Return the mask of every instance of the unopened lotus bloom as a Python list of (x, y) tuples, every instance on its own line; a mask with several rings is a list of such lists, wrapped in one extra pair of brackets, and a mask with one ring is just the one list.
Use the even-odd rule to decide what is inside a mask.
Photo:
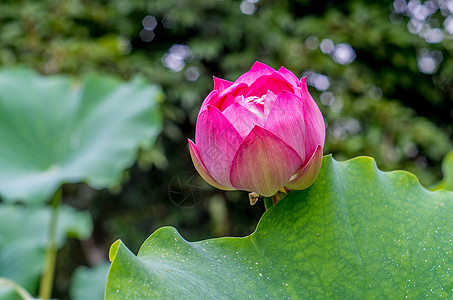
[(236, 81), (232, 82), (214, 77), (214, 89), (203, 102), (196, 122), (195, 143), (189, 140), (190, 153), (195, 167), (203, 179), (213, 186), (223, 190), (244, 190), (268, 197), (272, 196), (283, 188), (301, 190), (309, 187), (315, 180), (320, 170), (325, 136), (325, 127), (322, 114), (308, 91), (305, 78), (299, 79), (290, 71), (282, 67), (278, 71), (257, 61), (248, 72), (240, 76)]

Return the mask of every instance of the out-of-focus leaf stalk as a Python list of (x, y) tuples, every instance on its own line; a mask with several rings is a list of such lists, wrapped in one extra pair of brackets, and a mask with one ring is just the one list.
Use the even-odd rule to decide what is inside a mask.
[(36, 298), (33, 298), (25, 289), (15, 282), (7, 278), (0, 277), (0, 288), (1, 286), (9, 288), (7, 287), (9, 287), (15, 290), (18, 295), (24, 300), (36, 300)]
[(59, 207), (61, 202), (62, 194), (61, 188), (59, 188), (52, 198), (51, 203), (52, 208), (51, 215), (49, 230), (48, 243), (46, 251), (45, 264), (44, 271), (41, 278), (39, 292), (39, 298), (45, 300), (51, 298), (54, 278), (56, 258), (57, 251), (56, 240)]

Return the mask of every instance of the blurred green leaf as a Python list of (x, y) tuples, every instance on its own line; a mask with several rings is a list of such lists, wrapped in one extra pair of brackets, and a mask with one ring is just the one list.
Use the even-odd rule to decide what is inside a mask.
[[(36, 292), (38, 281), (44, 266), (44, 261), (45, 251), (48, 241), (49, 227), (51, 207), (34, 208), (15, 205), (4, 204), (0, 206), (0, 277), (6, 277), (11, 279), (18, 283), (32, 293)], [(63, 205), (59, 209), (58, 225), (56, 239), (58, 249), (63, 245), (67, 237), (77, 238), (82, 240), (88, 238), (91, 234), (93, 225), (91, 217), (88, 212), (77, 211), (76, 209)]]
[(93, 188), (111, 187), (119, 183), (124, 169), (131, 166), (136, 158), (138, 148), (149, 149), (160, 132), (162, 124), (157, 102), (161, 97), (160, 90), (155, 86), (148, 85), (144, 80), (139, 78), (127, 83), (122, 83), (117, 79), (99, 75), (87, 76), (80, 82), (61, 76), (43, 77), (27, 69), (5, 69), (0, 71), (0, 159), (0, 194), (5, 201), (21, 200), (26, 202), (41, 203), (49, 199), (62, 183), (86, 181)]
[(94, 300), (100, 300), (104, 299), (106, 281), (110, 265), (111, 264), (106, 262), (98, 264), (94, 267), (90, 268), (83, 266), (78, 267), (75, 271), (72, 279), (70, 291), (70, 295), (72, 300), (83, 300), (87, 299)]
[(6, 278), (1, 278), (0, 276), (0, 299), (5, 300), (32, 300), (36, 299), (32, 297), (26, 290), (16, 283)]
[(419, 299), (429, 294), (448, 299), (452, 295), (453, 281), (451, 266), (453, 262), (453, 249), (451, 223), (453, 216), (453, 193), (445, 191), (433, 193), (424, 189), (413, 174), (401, 171), (385, 173), (378, 170), (373, 158), (363, 157), (344, 162), (337, 162), (330, 156), (326, 156), (319, 176), (313, 186), (303, 191), (294, 191), (264, 214), (254, 233), (244, 238), (222, 238), (196, 242), (186, 242), (173, 227), (165, 227), (158, 230), (146, 240), (136, 257), (120, 240), (112, 245), (110, 255), (112, 263), (107, 283), (106, 299), (181, 298), (197, 299), (201, 297), (212, 298), (256, 299), (273, 298), (322, 299), (336, 298), (345, 299), (364, 299), (375, 297), (390, 299), (412, 298)]
[(443, 170), (444, 177), (438, 184), (433, 187), (432, 186), (432, 190), (437, 190), (444, 189), (448, 190), (453, 191), (453, 150), (446, 155), (446, 156), (443, 161), (442, 166), (442, 172)]
[(10, 286), (4, 286), (0, 285), (0, 299), (5, 300), (22, 300), (22, 299), (14, 288)]

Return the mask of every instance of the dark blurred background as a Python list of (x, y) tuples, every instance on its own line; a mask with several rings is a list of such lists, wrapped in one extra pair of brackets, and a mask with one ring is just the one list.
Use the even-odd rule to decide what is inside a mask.
[(83, 184), (64, 185), (64, 202), (91, 213), (95, 223), (94, 235), (87, 241), (70, 240), (59, 253), (57, 276), (56, 296), (64, 297), (72, 271), (79, 265), (90, 265), (107, 258), (109, 246), (117, 239), (122, 239), (135, 254), (144, 240), (156, 229), (165, 225), (174, 226), (189, 241), (228, 235), (238, 236), (251, 234), (264, 210), (262, 202), (250, 207), (247, 192), (223, 192), (205, 185), (196, 173), (189, 156), (186, 138), (193, 138), (197, 113), (204, 98), (213, 87), (212, 75), (233, 81), (257, 60), (276, 68), (284, 66), (299, 76), (308, 76), (309, 90), (321, 109), (327, 124), (327, 134), (324, 154), (332, 153), (338, 161), (362, 155), (373, 156), (381, 170), (404, 169), (415, 173), (427, 188), (441, 178), (440, 161), (452, 147), (453, 85), (453, 0), (342, 1), (198, 0), (113, 0), (109, 1), (59, 0), (1, 0), (0, 5), (0, 66), (26, 65), (44, 74), (64, 73), (79, 76), (91, 72), (115, 74), (126, 80), (140, 73), (161, 86), (167, 97), (161, 108), (165, 119), (165, 128), (153, 150), (140, 153), (136, 164), (124, 174), (123, 184), (111, 190), (93, 190)]

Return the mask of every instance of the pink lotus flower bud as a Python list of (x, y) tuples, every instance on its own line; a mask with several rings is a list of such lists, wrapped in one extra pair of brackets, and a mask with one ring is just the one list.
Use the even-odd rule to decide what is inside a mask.
[(283, 187), (299, 190), (307, 188), (314, 182), (320, 170), (325, 136), (325, 127), (322, 114), (308, 91), (305, 78), (299, 79), (290, 71), (282, 67), (278, 71), (257, 61), (248, 72), (240, 76), (234, 83), (214, 77), (214, 89), (203, 102), (196, 122), (195, 144), (189, 139), (190, 154), (195, 167), (203, 179), (213, 186), (223, 190), (244, 190), (268, 197), (274, 195)]

